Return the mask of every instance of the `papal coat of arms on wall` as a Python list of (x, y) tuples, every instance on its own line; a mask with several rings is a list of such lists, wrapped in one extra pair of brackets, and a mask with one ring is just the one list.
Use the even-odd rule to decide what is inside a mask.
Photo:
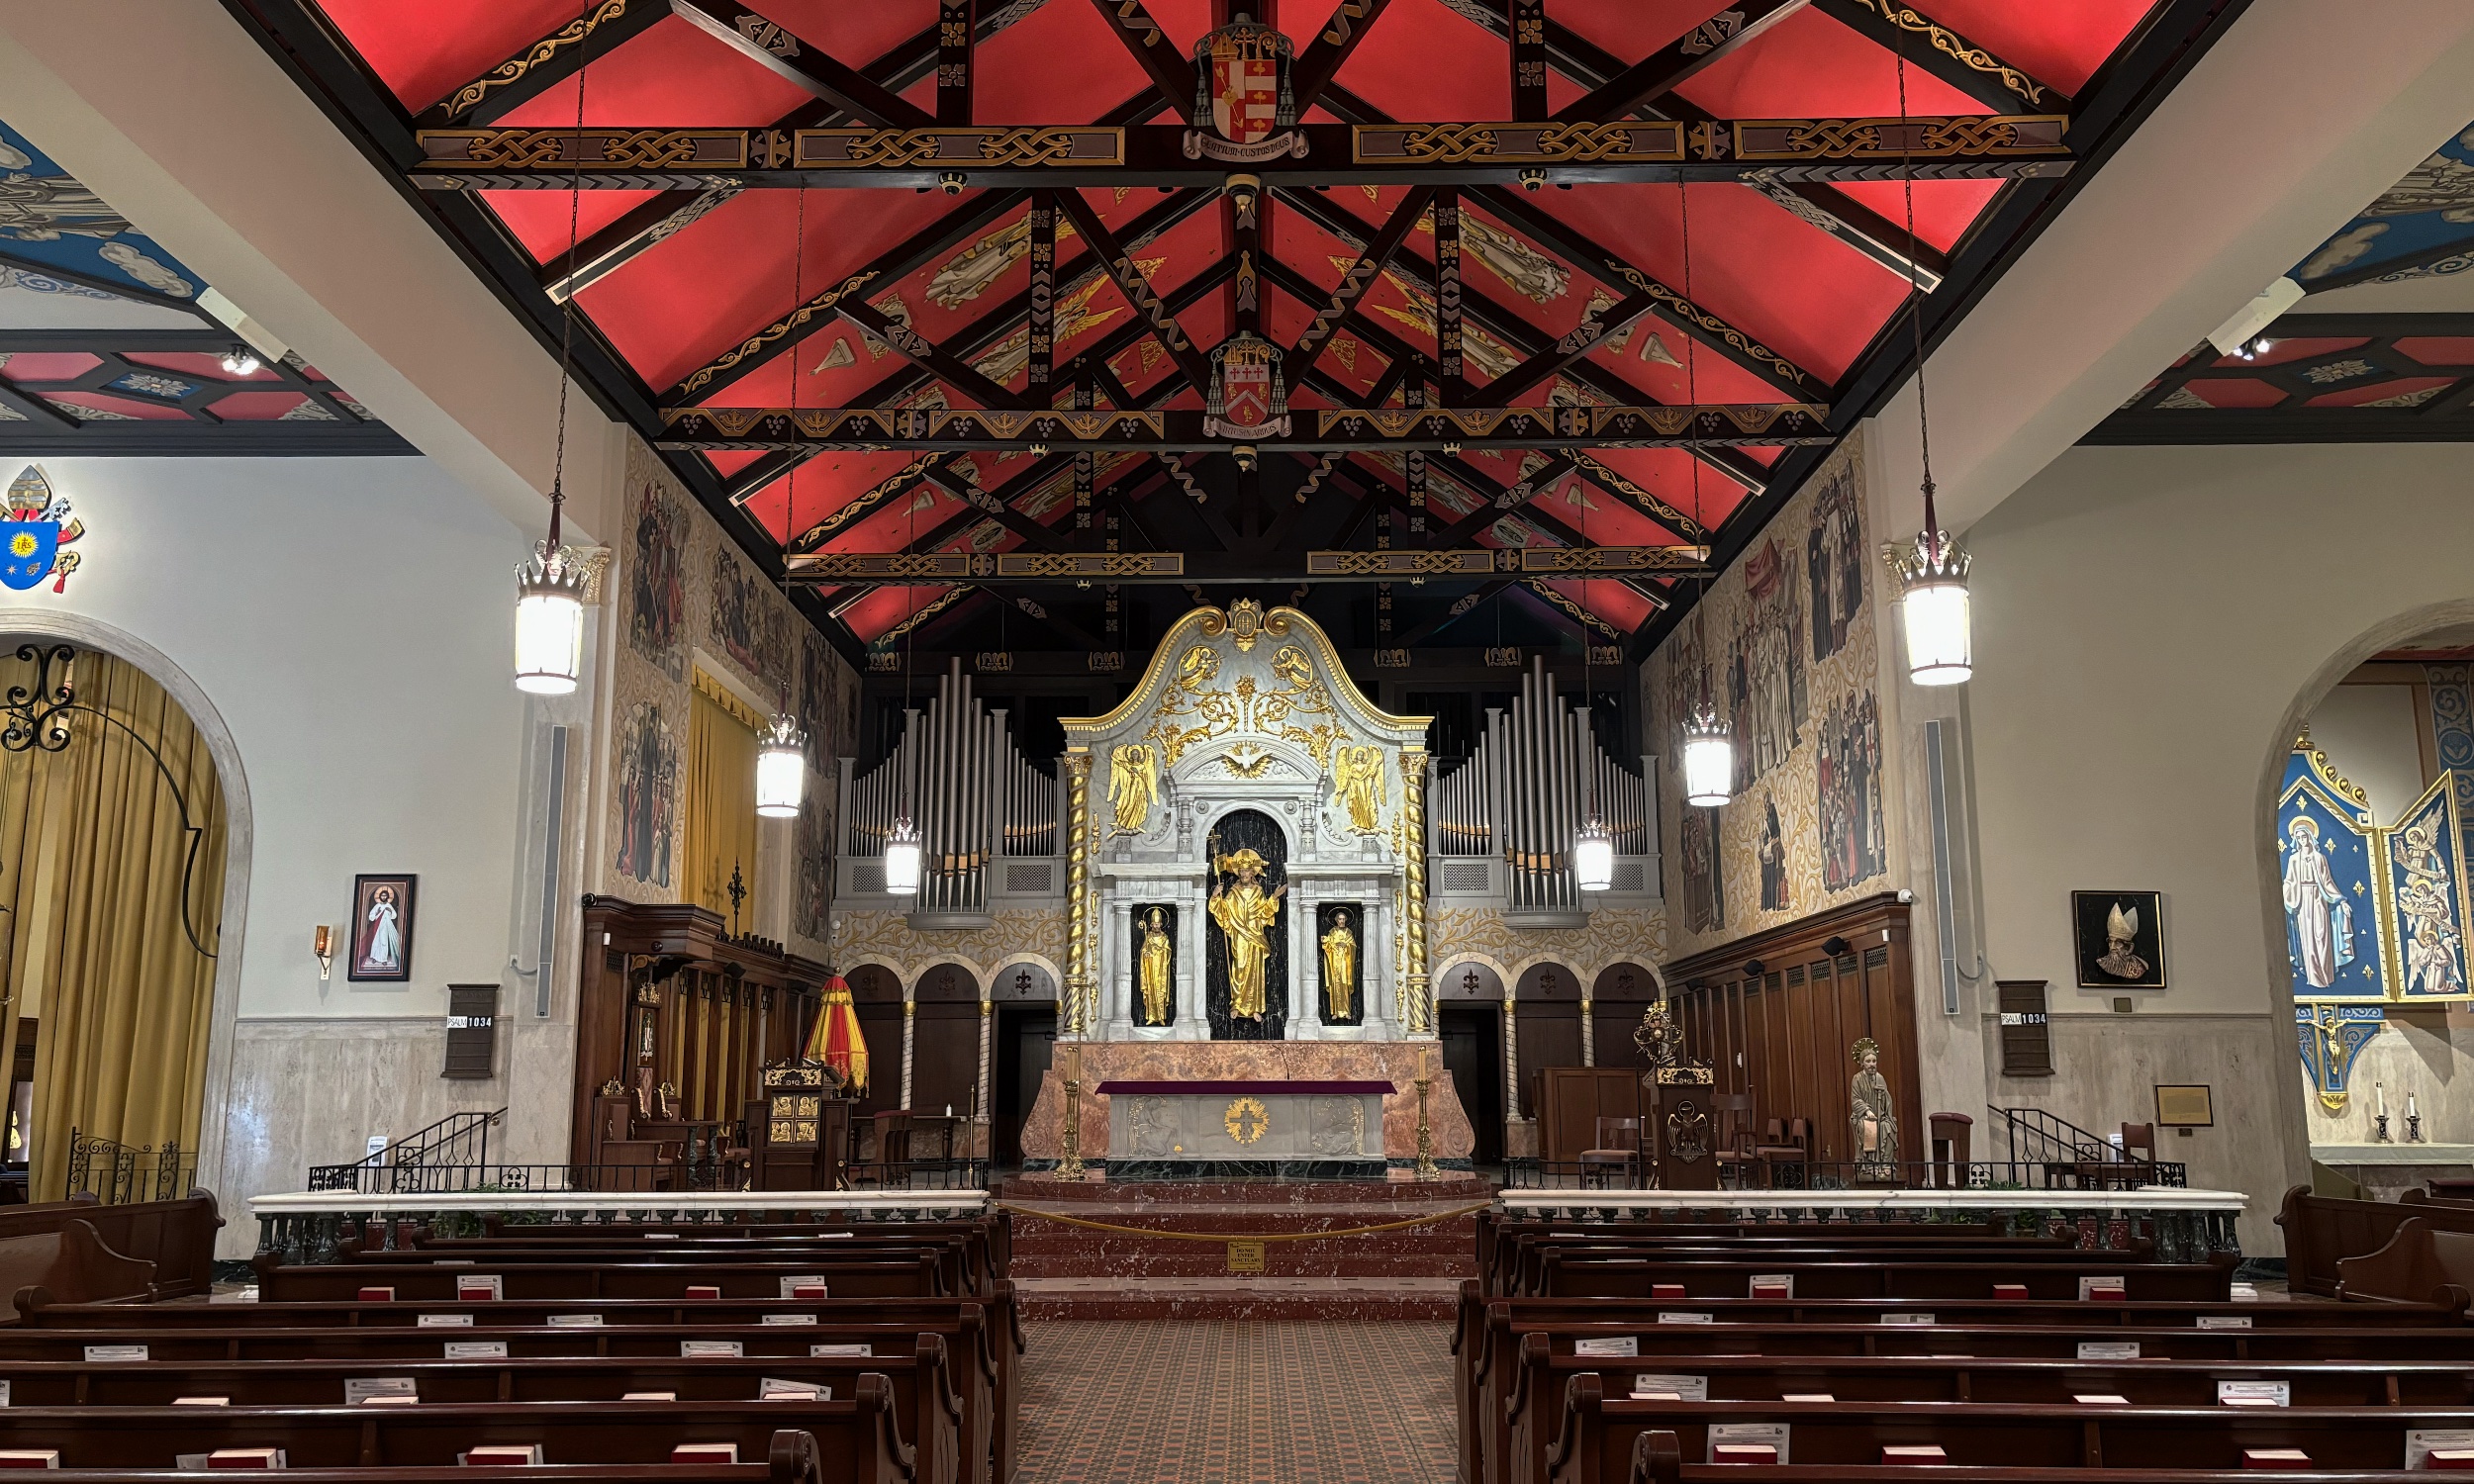
[(80, 554), (66, 549), (83, 534), (83, 524), (72, 516), (67, 499), (53, 492), (41, 468), (29, 465), (11, 483), (7, 492), (7, 518), (0, 522), (0, 585), (19, 592), (33, 589), (49, 577), (54, 594), (63, 591), (67, 575), (80, 565)]
[(1292, 45), (1280, 30), (1242, 18), (1205, 35), (1195, 46), (1196, 100), (1183, 147), (1187, 157), (1255, 164), (1285, 155), (1305, 156), (1306, 137), (1297, 128), (1289, 77)]

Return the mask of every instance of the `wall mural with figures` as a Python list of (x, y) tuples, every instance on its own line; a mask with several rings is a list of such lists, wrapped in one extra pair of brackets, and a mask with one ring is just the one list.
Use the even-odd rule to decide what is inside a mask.
[[(1707, 594), (1643, 669), (1649, 749), (1662, 757), (1659, 779), (1674, 955), (1690, 955), (1883, 888), (1890, 866), (1878, 640), (1883, 585), (1865, 508), (1860, 443), (1851, 438), (1785, 507), (1764, 537), (1714, 580)], [(1682, 720), (1703, 702), (1732, 726), (1735, 797), (1720, 809), (1692, 808), (1682, 803), (1677, 737)]]
[(755, 694), (769, 714), (786, 695), (809, 735), (810, 771), (803, 813), (787, 832), (781, 863), (788, 872), (786, 940), (793, 951), (823, 960), (832, 902), (834, 765), (856, 732), (858, 678), (641, 444), (629, 442), (623, 513), (609, 591), (617, 596), (619, 642), (615, 662), (610, 803), (601, 891), (637, 902), (679, 901), (689, 896), (679, 866), (685, 845), (684, 792), (692, 672), (701, 667)]

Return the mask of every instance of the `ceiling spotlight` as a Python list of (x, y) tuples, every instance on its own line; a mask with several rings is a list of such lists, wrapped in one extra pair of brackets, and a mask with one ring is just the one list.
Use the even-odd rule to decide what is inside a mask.
[(1524, 167), (1518, 171), (1518, 180), (1523, 189), (1530, 192), (1535, 192), (1542, 188), (1546, 181), (1546, 171), (1539, 167)]
[(966, 181), (964, 172), (957, 170), (944, 170), (938, 174), (938, 184), (943, 193), (949, 196), (958, 195), (964, 188)]
[(226, 373), (236, 376), (249, 376), (261, 369), (262, 361), (246, 344), (236, 343), (221, 357), (221, 366)]

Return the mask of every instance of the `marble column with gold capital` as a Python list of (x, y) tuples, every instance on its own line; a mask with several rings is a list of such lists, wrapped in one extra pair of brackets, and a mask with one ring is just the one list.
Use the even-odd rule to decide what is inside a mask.
[(1088, 791), (1092, 758), (1087, 747), (1069, 747), (1063, 759), (1068, 790), (1067, 843), (1067, 959), (1060, 1016), (1060, 1034), (1078, 1037), (1088, 1034), (1091, 1024), (1091, 1009), (1095, 998), (1090, 939), (1093, 927), (1089, 885), (1090, 842)]
[(1422, 747), (1403, 747), (1398, 758), (1402, 781), (1402, 862), (1404, 881), (1404, 937), (1399, 997), (1402, 1030), (1405, 1034), (1423, 1036), (1435, 1033), (1427, 963), (1426, 879), (1427, 872), (1426, 786), (1430, 757)]

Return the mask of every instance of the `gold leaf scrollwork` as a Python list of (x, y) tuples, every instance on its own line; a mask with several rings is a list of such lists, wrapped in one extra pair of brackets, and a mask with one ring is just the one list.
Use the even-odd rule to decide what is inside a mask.
[(1977, 71), (1987, 74), (2030, 104), (2043, 105), (2049, 91), (2031, 77), (1896, 0), (1853, 0), (1856, 4), (1879, 15), (1901, 30), (1922, 36), (1937, 50)]
[(1758, 343), (1728, 323), (1698, 308), (1676, 292), (1620, 260), (1609, 258), (1605, 265), (1637, 291), (1650, 295), (1667, 309), (1751, 358), (1772, 368), (1781, 378), (1801, 386), (1810, 382), (1805, 372), (1785, 357)]
[(490, 92), (521, 80), (535, 68), (552, 59), (560, 50), (581, 42), (600, 26), (624, 14), (630, 0), (603, 0), (603, 3), (546, 38), (457, 90), (440, 108), (445, 117), (458, 118), (478, 105)]
[(802, 326), (816, 316), (830, 310), (878, 276), (878, 270), (871, 268), (850, 276), (838, 285), (821, 293), (782, 320), (776, 322), (687, 378), (678, 389), (681, 395), (696, 392), (726, 371)]

